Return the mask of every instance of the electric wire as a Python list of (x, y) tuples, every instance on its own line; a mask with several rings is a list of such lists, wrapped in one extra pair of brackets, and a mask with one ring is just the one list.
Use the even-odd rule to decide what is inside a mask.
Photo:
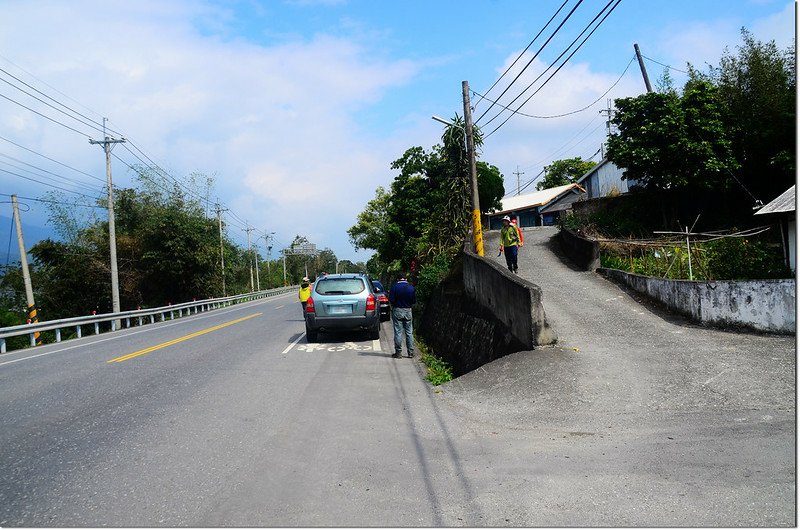
[[(569, 45), (559, 55), (523, 90), (507, 105), (511, 105), (520, 98), (538, 82), (548, 72), (570, 51), (575, 44), (589, 29), (614, 1), (615, 0), (609, 0), (608, 4), (595, 16)], [(516, 110), (519, 111), (532, 97), (538, 93), (569, 60), (580, 48), (585, 40), (570, 54), (570, 56), (561, 63), (545, 82), (540, 85)], [(504, 111), (500, 110), (494, 117), (484, 124), (484, 127), (488, 125), (502, 115)], [(509, 117), (514, 115), (515, 111), (511, 111), (511, 115)]]
[[(520, 98), (549, 71), (555, 66), (558, 62), (575, 44), (591, 26), (614, 1), (615, 0), (609, 0), (608, 4), (600, 11), (573, 40), (561, 53), (558, 57), (557, 57), (524, 89), (512, 100), (503, 108), (506, 109)], [(502, 108), (498, 113), (482, 126), (486, 127), (496, 119), (503, 114), (504, 110)], [(545, 82), (534, 94), (540, 90), (544, 86)]]
[[(631, 59), (621, 75), (614, 84), (593, 102), (579, 109), (558, 115), (544, 116), (533, 115), (514, 110), (507, 106), (501, 104), (497, 102), (492, 102), (499, 105), (504, 109), (521, 116), (540, 119), (549, 119), (565, 117), (582, 112), (590, 108), (596, 104), (608, 94), (623, 78), (635, 60), (635, 55)], [(489, 101), (493, 101), (485, 96), (474, 91), (471, 92), (476, 95)]]
[[(26, 200), (52, 204), (56, 204), (68, 206), (101, 209), (105, 210), (107, 207), (99, 205), (94, 205), (71, 202), (61, 201), (50, 199), (35, 198), (31, 197), (21, 196), (17, 195), (18, 198)], [(10, 197), (13, 195), (2, 193), (0, 193), (0, 196)]]
[[(565, 0), (559, 8), (537, 34), (515, 59), (511, 64), (492, 85), (492, 86), (484, 92), (488, 95), (491, 91), (503, 78), (519, 60), (524, 54), (533, 44), (562, 10), (569, 0)], [(476, 108), (485, 97), (481, 97), (475, 104)], [(487, 100), (493, 103), (491, 100)]]
[[(89, 112), (93, 113), (100, 117), (100, 113), (92, 109), (87, 107), (78, 101), (54, 87), (22, 67), (12, 61), (3, 55), (0, 55), (0, 59), (2, 59), (24, 73), (28, 76), (45, 86)], [(121, 136), (119, 132), (109, 129), (109, 132)], [(59, 102), (63, 107), (69, 108), (69, 107)]]
[(91, 139), (91, 136), (87, 134), (46, 115), (31, 108), (19, 102), (14, 100), (3, 94), (0, 94), (0, 97), (7, 100), (32, 112), (42, 117), (67, 129), (77, 133), (90, 139)]
[[(9, 155), (0, 152), (0, 157), (6, 158), (13, 161), (24, 165), (62, 180), (68, 183), (80, 186), (87, 186), (86, 182), (75, 180), (61, 175), (48, 170), (23, 161)], [(20, 170), (25, 171), (31, 171), (23, 167), (8, 162), (0, 161), (0, 163), (3, 163)], [(48, 178), (44, 175), (35, 173), (36, 172), (30, 172), (41, 177)], [(106, 181), (100, 181), (104, 183)]]
[[(525, 71), (538, 56), (541, 52), (550, 42), (574, 13), (584, 0), (578, 0), (577, 3), (545, 42), (522, 69), (511, 82), (496, 99), (499, 101), (521, 76)], [(477, 125), (484, 116), (492, 109), (493, 105), (490, 105), (474, 123)]]
[[(520, 109), (550, 81), (563, 67), (581, 48), (585, 43), (593, 34), (621, 2), (623, 0), (616, 0), (616, 2), (600, 21), (584, 39), (578, 46), (559, 66), (542, 85), (521, 104), (516, 110)], [(514, 114), (512, 113), (499, 125), (488, 134), (484, 136), (484, 140), (501, 128)]]
[[(19, 91), (60, 113), (94, 130), (104, 133), (108, 132), (124, 137), (120, 132), (110, 128), (54, 98), (1, 67), (1, 72), (63, 108), (59, 108), (24, 89), (5, 79), (0, 80)], [(127, 151), (146, 167), (151, 169), (167, 181), (173, 183), (189, 195), (207, 204), (210, 199), (199, 194), (166, 171), (127, 137), (126, 142), (122, 144)], [(36, 110), (4, 94), (0, 94), (0, 97), (37, 115), (80, 135), (91, 139), (90, 135), (57, 119)], [(103, 200), (59, 186), (51, 182), (44, 182), (35, 178), (0, 168), (2, 172), (63, 191), (95, 200)], [(106, 181), (95, 176), (72, 167), (1, 136), (1, 139), (29, 152), (101, 182)], [(6, 155), (2, 155), (71, 183), (85, 187), (85, 183), (76, 181)], [(0, 55), (0, 57), (51, 89), (82, 107), (86, 107), (36, 77), (6, 58)], [(139, 170), (115, 154), (115, 158), (133, 171), (142, 174)], [(250, 224), (230, 210), (232, 217), (245, 225)], [(175, 191), (167, 189), (161, 184), (150, 179), (155, 184), (168, 193)], [(14, 168), (28, 171), (13, 164), (7, 164)], [(130, 144), (136, 152), (132, 151), (126, 144)], [(37, 176), (45, 178), (42, 174)]]
[(71, 170), (89, 177), (102, 182), (105, 183), (105, 180), (80, 170), (33, 150), (0, 135), (0, 140), (5, 141), (19, 148), (41, 157), (67, 168)]
[[(98, 128), (97, 125), (101, 125), (88, 118), (83, 117), (92, 123), (87, 123), (86, 121), (79, 119), (72, 115), (23, 89), (17, 86), (5, 79), (0, 78), (1, 81), (9, 85), (30, 97), (59, 112), (70, 118), (71, 118), (100, 132), (105, 132), (102, 128)], [(41, 92), (32, 87), (23, 81), (19, 80), (19, 81), (37, 92), (41, 93)], [(15, 79), (18, 79), (1, 68), (0, 71), (6, 73)], [(42, 95), (58, 103), (57, 101), (44, 94)]]
[(80, 192), (64, 188), (55, 184), (41, 181), (25, 175), (20, 174), (0, 168), (0, 172), (1, 172), (15, 176), (50, 187), (63, 191), (81, 196), (95, 200), (101, 200), (96, 197), (93, 197)]
[(654, 63), (662, 66), (671, 70), (688, 75), (689, 75), (689, 72), (684, 71), (665, 64), (650, 58), (644, 55), (642, 55), (643, 58), (648, 60)]

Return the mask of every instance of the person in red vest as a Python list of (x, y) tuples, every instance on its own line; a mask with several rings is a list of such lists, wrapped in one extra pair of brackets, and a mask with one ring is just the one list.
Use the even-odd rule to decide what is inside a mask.
[(514, 215), (511, 221), (511, 223), (517, 230), (519, 238), (519, 245), (517, 246), (521, 247), (524, 246), (524, 237), (518, 223), (518, 216)]

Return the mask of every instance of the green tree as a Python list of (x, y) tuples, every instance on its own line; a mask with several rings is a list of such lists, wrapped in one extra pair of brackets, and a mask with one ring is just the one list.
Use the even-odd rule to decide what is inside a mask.
[[(371, 249), (377, 251), (365, 265), (371, 275), (384, 277), (401, 270), (408, 270), (413, 260), (420, 266), (419, 272), (435, 264), (436, 271), (442, 269), (442, 260), (448, 263), (463, 245), (471, 221), (472, 201), (469, 162), (465, 145), (463, 119), (457, 114), (443, 132), (442, 143), (428, 150), (418, 146), (407, 149), (390, 167), (398, 172), (389, 189), (377, 188), (375, 197), (358, 216), (357, 221), (347, 232), (355, 248)], [(498, 208), (500, 198), (504, 195), (503, 178), (497, 167), (479, 161), (477, 165), (479, 198), (483, 212)], [(476, 147), (482, 144), (481, 130), (476, 129), (474, 136)]]
[(482, 161), (477, 161), (477, 175), (479, 195), (479, 200), (482, 213), (489, 213), (501, 209), (501, 200), (505, 193), (503, 180), (503, 176), (497, 167)]
[(591, 161), (585, 161), (578, 157), (568, 159), (558, 160), (545, 167), (545, 174), (543, 179), (537, 184), (536, 189), (539, 190), (547, 189), (564, 185), (574, 183), (589, 170), (597, 164)]
[(673, 91), (662, 93), (649, 93), (633, 98), (616, 99), (615, 103), (618, 111), (613, 120), (619, 132), (610, 136), (608, 142), (607, 158), (624, 170), (624, 178), (636, 180), (639, 185), (649, 189), (706, 189), (729, 184), (728, 172), (738, 168), (738, 163), (732, 155), (731, 145), (722, 116), (723, 110), (716, 87), (706, 81), (694, 80), (687, 83), (682, 96)]
[(732, 150), (740, 166), (734, 174), (755, 196), (766, 203), (785, 191), (795, 180), (796, 154), (796, 67), (794, 46), (780, 51), (774, 41), (764, 43), (756, 40), (744, 27), (741, 32), (743, 42), (735, 55), (726, 49), (719, 66), (711, 69), (708, 75), (703, 76), (693, 71), (694, 76), (712, 82), (719, 88), (719, 97), (723, 104), (726, 131), (732, 142)]

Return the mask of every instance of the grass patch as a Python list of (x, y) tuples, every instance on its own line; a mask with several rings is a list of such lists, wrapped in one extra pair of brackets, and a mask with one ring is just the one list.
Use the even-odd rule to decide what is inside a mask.
[(432, 354), (427, 346), (417, 339), (417, 346), (421, 354), (420, 360), (427, 368), (426, 378), (432, 385), (437, 386), (450, 381), (453, 379), (452, 369), (447, 362)]

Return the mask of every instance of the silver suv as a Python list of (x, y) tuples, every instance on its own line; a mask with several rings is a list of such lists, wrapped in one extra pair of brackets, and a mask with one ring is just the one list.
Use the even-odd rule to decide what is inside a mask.
[(319, 332), (365, 330), (369, 331), (371, 340), (379, 339), (380, 327), (378, 296), (375, 292), (372, 283), (365, 274), (332, 274), (318, 278), (313, 287), (311, 295), (306, 305), (305, 322), (307, 342), (317, 342)]

